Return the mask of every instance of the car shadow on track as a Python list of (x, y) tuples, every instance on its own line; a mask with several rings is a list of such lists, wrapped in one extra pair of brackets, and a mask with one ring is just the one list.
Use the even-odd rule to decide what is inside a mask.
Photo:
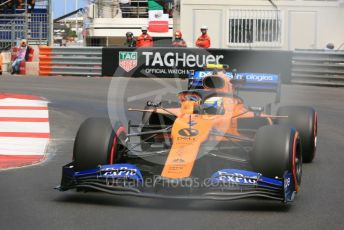
[(286, 205), (280, 202), (261, 199), (253, 199), (230, 201), (198, 201), (171, 199), (172, 200), (152, 199), (146, 198), (126, 197), (124, 196), (118, 197), (106, 194), (101, 194), (87, 193), (85, 194), (62, 194), (54, 201), (60, 203), (68, 203), (82, 205), (93, 205), (106, 206), (123, 207), (141, 209), (170, 210), (180, 210), (184, 211), (186, 210), (195, 211), (197, 210), (202, 211), (206, 210), (221, 211), (255, 211), (260, 212), (264, 211), (269, 212), (288, 212), (292, 207), (292, 205)]

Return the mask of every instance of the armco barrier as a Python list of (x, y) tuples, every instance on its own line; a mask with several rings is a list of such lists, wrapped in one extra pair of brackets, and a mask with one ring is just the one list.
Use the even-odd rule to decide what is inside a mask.
[(297, 84), (327, 85), (328, 86), (344, 86), (344, 51), (315, 50), (296, 50), (293, 55), (292, 62), (292, 77), (291, 82)]
[(133, 48), (103, 48), (102, 76), (107, 76), (152, 77), (187, 77), (189, 71), (195, 70), (201, 68), (207, 63), (212, 63), (217, 62), (227, 64), (232, 68), (236, 68), (239, 72), (246, 72), (269, 73), (278, 74), (281, 76), (284, 83), (290, 83), (292, 52), (284, 51), (248, 50), (214, 49), (176, 48), (141, 48), (137, 49)]
[(39, 73), (41, 76), (56, 75), (81, 76), (102, 76), (102, 47), (71, 47), (65, 48), (55, 47), (41, 46), (39, 50), (40, 50), (39, 63)]

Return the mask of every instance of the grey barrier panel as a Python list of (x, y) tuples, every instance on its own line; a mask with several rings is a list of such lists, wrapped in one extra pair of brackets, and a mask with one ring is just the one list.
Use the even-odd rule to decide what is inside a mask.
[(55, 47), (51, 49), (51, 62), (47, 64), (51, 69), (50, 75), (57, 75), (80, 76), (102, 76), (102, 47)]
[(344, 51), (320, 50), (297, 50), (293, 53), (292, 64), (292, 77), (291, 82), (295, 84), (309, 84), (313, 85), (336, 86), (344, 86)]

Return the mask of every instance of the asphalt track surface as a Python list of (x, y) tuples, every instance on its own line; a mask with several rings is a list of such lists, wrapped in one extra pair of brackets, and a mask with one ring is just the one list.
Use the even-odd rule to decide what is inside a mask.
[[(108, 99), (119, 111), (131, 107), (143, 108), (146, 95), (158, 88), (162, 89), (168, 85), (185, 85), (186, 81), (163, 80), (164, 84), (158, 81), (145, 79), (105, 78), (69, 78), (53, 77), (49, 78), (27, 77), (0, 77), (0, 92), (7, 92), (38, 95), (47, 98), (50, 102), (50, 118), (52, 138), (47, 154), (47, 160), (41, 165), (0, 172), (0, 229), (127, 229), (262, 229), (266, 230), (283, 229), (344, 229), (344, 201), (343, 197), (344, 187), (344, 138), (344, 89), (320, 87), (287, 85), (283, 86), (282, 104), (314, 105), (318, 113), (319, 121), (318, 152), (314, 163), (305, 165), (301, 190), (293, 204), (287, 208), (279, 203), (262, 200), (248, 200), (224, 202), (204, 201), (170, 201), (125, 197), (118, 197), (104, 194), (78, 193), (72, 191), (63, 193), (53, 190), (60, 180), (62, 165), (70, 162), (74, 137), (78, 127), (83, 120), (92, 116), (107, 116)], [(109, 83), (125, 90), (124, 94), (114, 92), (108, 97)], [(139, 115), (129, 114), (129, 118), (135, 120), (139, 119)], [(166, 96), (173, 99), (173, 93)], [(109, 87), (113, 91), (119, 90)]]

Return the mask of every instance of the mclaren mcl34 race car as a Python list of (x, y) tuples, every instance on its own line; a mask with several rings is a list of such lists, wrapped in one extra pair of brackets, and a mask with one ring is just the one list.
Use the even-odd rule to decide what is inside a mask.
[[(120, 121), (111, 121), (107, 118), (89, 118), (81, 124), (75, 139), (72, 162), (63, 167), (62, 180), (58, 190), (63, 191), (74, 189), (78, 191), (100, 191), (118, 195), (158, 198), (171, 198), (209, 200), (227, 200), (247, 198), (266, 198), (288, 203), (292, 201), (300, 188), (303, 162), (311, 162), (315, 156), (317, 133), (317, 114), (313, 108), (298, 106), (281, 106), (277, 109), (280, 98), (280, 76), (272, 74), (240, 73), (229, 71), (222, 65), (209, 65), (204, 69), (190, 74), (188, 90), (178, 93), (179, 102), (147, 102), (145, 109), (130, 109), (130, 111), (143, 113), (141, 123), (136, 125), (129, 122), (127, 130)], [(276, 107), (277, 112), (272, 116), (272, 107)], [(272, 102), (266, 102), (271, 97)]]

